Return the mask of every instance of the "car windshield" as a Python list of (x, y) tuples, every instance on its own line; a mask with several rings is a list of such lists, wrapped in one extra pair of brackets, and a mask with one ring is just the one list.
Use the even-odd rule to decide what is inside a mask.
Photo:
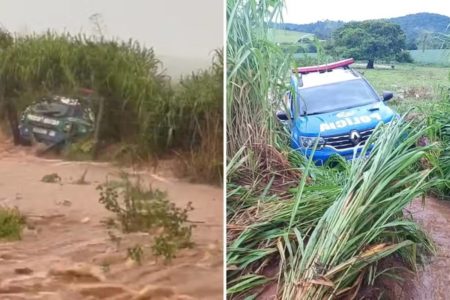
[(301, 115), (310, 115), (342, 110), (378, 102), (380, 100), (372, 88), (362, 79), (356, 79), (354, 80), (345, 81), (324, 85), (302, 89), (299, 91), (300, 101)]
[(47, 102), (43, 102), (37, 103), (32, 109), (33, 112), (37, 114), (41, 114), (46, 116), (57, 117), (64, 117), (69, 115), (71, 110), (71, 106), (60, 102)]

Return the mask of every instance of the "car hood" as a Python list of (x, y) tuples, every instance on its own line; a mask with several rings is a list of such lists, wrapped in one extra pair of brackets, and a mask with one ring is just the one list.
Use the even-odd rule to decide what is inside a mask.
[(307, 116), (302, 116), (294, 120), (294, 130), (297, 135), (308, 136), (324, 136), (337, 135), (347, 133), (351, 130), (366, 130), (374, 128), (379, 122), (389, 123), (396, 115), (396, 113), (382, 102), (371, 104), (343, 110), (315, 115)]

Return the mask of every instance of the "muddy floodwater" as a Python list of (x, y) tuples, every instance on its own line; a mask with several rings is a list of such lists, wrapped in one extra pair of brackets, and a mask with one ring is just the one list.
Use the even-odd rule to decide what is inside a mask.
[(429, 263), (424, 266), (420, 271), (414, 283), (414, 288), (411, 289), (405, 299), (430, 300), (443, 300), (450, 299), (450, 201), (443, 201), (431, 198), (427, 198), (423, 206), (421, 199), (416, 201), (408, 208), (416, 220), (421, 224), (432, 237), (436, 244), (437, 248), (437, 255), (431, 258)]
[[(27, 225), (21, 241), (0, 242), (0, 299), (63, 299), (67, 300), (82, 299), (221, 299), (223, 291), (222, 218), (223, 220), (222, 189), (204, 185), (198, 185), (144, 171), (140, 171), (140, 177), (155, 187), (168, 192), (170, 200), (182, 207), (191, 201), (194, 208), (189, 218), (198, 226), (193, 230), (194, 248), (182, 250), (172, 262), (167, 264), (149, 254), (143, 258), (141, 266), (127, 256), (127, 249), (139, 244), (144, 245), (151, 237), (149, 233), (130, 234), (111, 237), (102, 220), (111, 215), (98, 203), (99, 193), (95, 188), (108, 178), (118, 177), (119, 169), (105, 163), (85, 163), (37, 158), (24, 148), (16, 148), (0, 143), (0, 205), (17, 206), (27, 217)], [(55, 172), (62, 178), (60, 183), (46, 183), (41, 181), (42, 176)], [(86, 171), (86, 184), (81, 185), (73, 183)], [(144, 253), (152, 252), (144, 247)]]

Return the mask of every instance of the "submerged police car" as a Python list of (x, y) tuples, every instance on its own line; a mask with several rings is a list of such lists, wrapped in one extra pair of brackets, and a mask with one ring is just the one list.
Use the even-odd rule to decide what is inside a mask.
[[(313, 153), (313, 148), (317, 143), (317, 147), (312, 158), (318, 164), (324, 164), (332, 155), (339, 155), (347, 159), (351, 159), (358, 154), (379, 122), (388, 123), (398, 115), (384, 103), (393, 97), (392, 92), (384, 92), (382, 96), (378, 95), (374, 89), (363, 76), (348, 66), (354, 62), (353, 58), (325, 65), (297, 68), (291, 78), (291, 92), (287, 93), (285, 102), (288, 113), (284, 111), (276, 113), (278, 117), (284, 124), (288, 124), (291, 136), (291, 146), (300, 151), (308, 157)], [(293, 122), (287, 122), (289, 118)]]
[(92, 133), (94, 120), (93, 114), (89, 106), (78, 99), (55, 96), (44, 98), (25, 109), (20, 119), (19, 129), (21, 138), (24, 144), (28, 144), (35, 141), (49, 145), (62, 145), (66, 143), (86, 136)]

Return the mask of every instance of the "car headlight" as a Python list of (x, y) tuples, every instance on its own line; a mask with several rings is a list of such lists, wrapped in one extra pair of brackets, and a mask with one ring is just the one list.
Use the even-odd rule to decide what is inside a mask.
[(305, 137), (301, 136), (300, 139), (300, 143), (301, 147), (309, 149), (313, 149), (317, 142), (317, 148), (315, 149), (319, 150), (323, 148), (325, 144), (325, 140), (321, 137)]

